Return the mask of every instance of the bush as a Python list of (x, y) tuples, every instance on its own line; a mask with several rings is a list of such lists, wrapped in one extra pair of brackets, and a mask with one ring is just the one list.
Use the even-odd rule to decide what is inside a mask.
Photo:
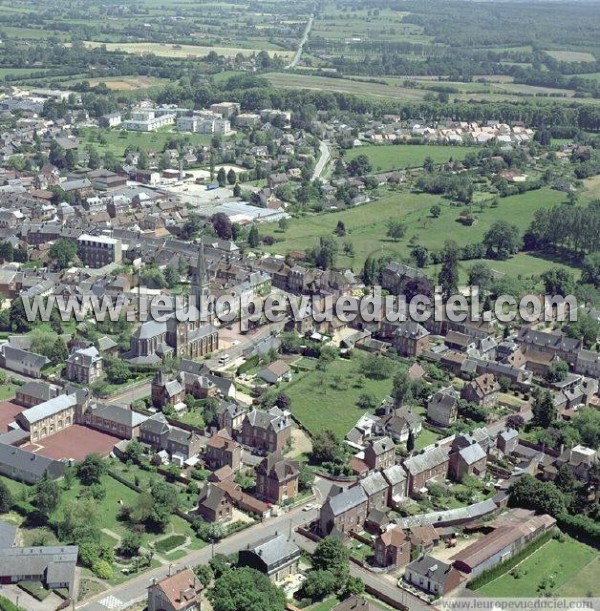
[(106, 561), (102, 560), (97, 560), (92, 567), (93, 573), (100, 579), (107, 580), (112, 578), (113, 574), (113, 569), (111, 564)]

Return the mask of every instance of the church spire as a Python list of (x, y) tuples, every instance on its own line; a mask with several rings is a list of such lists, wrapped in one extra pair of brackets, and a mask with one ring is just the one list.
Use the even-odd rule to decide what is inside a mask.
[(201, 241), (198, 257), (196, 269), (193, 280), (192, 293), (195, 299), (195, 304), (202, 318), (205, 318), (208, 314), (208, 277), (206, 267), (204, 248), (204, 245)]

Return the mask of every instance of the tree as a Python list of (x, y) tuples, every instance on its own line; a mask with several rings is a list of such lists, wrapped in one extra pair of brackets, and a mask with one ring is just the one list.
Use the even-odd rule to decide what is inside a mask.
[(276, 587), (266, 575), (252, 568), (243, 567), (226, 571), (215, 579), (214, 585), (207, 595), (214, 611), (284, 611), (286, 604), (285, 594), (282, 589)]
[(487, 291), (491, 286), (493, 279), (493, 271), (485, 262), (479, 262), (470, 267), (469, 274), (469, 285), (472, 287), (479, 287), (480, 292)]
[(9, 489), (3, 481), (0, 481), (0, 513), (5, 513), (10, 510), (13, 504), (13, 498), (11, 493)]
[(131, 377), (131, 371), (128, 365), (123, 361), (118, 359), (114, 359), (109, 362), (106, 371), (107, 380), (112, 384), (118, 385), (126, 383)]
[(193, 570), (196, 576), (204, 588), (208, 588), (214, 577), (214, 572), (210, 565), (204, 564), (195, 566)]
[(299, 491), (304, 491), (312, 489), (315, 477), (311, 469), (305, 464), (301, 464), (299, 469), (299, 473), (298, 484)]
[(400, 240), (405, 235), (406, 231), (406, 226), (401, 222), (393, 219), (389, 221), (388, 220), (386, 236), (396, 241)]
[(49, 253), (49, 257), (55, 262), (56, 266), (62, 269), (66, 268), (74, 259), (77, 253), (77, 246), (73, 241), (63, 238), (61, 238), (54, 243), (50, 249)]
[(49, 478), (46, 472), (41, 480), (36, 485), (34, 495), (34, 505), (39, 512), (47, 519), (57, 508), (60, 500), (60, 489), (57, 483)]
[(499, 220), (494, 222), (484, 236), (483, 243), (486, 248), (487, 256), (494, 259), (505, 259), (512, 255), (517, 253), (522, 243), (522, 239), (518, 227), (504, 220)]
[(111, 564), (105, 560), (98, 560), (92, 567), (92, 571), (96, 577), (100, 579), (107, 580), (111, 579), (113, 575), (113, 568)]
[(87, 162), (88, 167), (94, 170), (100, 168), (101, 164), (101, 159), (99, 153), (95, 147), (90, 146), (87, 148), (88, 156), (88, 164)]
[(342, 586), (346, 581), (349, 575), (349, 550), (338, 537), (328, 536), (317, 544), (312, 558), (313, 568), (317, 570), (330, 571), (335, 575), (339, 586)]
[(319, 464), (336, 461), (345, 455), (345, 447), (340, 442), (333, 431), (326, 429), (316, 433), (313, 437), (313, 447), (311, 455), (312, 462)]
[(47, 356), (51, 361), (54, 364), (64, 363), (68, 357), (69, 353), (63, 337), (57, 337), (50, 350)]
[(525, 425), (525, 421), (523, 417), (518, 414), (512, 414), (507, 418), (506, 423), (507, 428), (517, 430), (521, 430)]
[(375, 396), (369, 393), (361, 393), (359, 396), (356, 404), (360, 409), (372, 411), (376, 408), (378, 404)]
[(171, 265), (167, 265), (163, 273), (164, 279), (166, 284), (168, 288), (174, 288), (177, 284), (179, 280), (179, 275), (178, 271)]
[(220, 187), (224, 187), (227, 183), (227, 178), (225, 169), (222, 167), (218, 170), (217, 175), (217, 181)]
[(543, 390), (535, 399), (532, 407), (533, 419), (533, 424), (542, 428), (548, 428), (552, 422), (556, 419), (556, 406), (555, 406), (552, 393), (547, 390)]
[(321, 600), (337, 591), (339, 586), (336, 576), (330, 570), (322, 570), (316, 569), (308, 572), (306, 579), (302, 586), (302, 597), (315, 601)]
[(411, 256), (415, 262), (416, 266), (420, 268), (425, 268), (428, 264), (430, 259), (429, 250), (425, 246), (421, 245), (416, 245), (411, 251)]
[(232, 230), (232, 224), (230, 218), (222, 212), (220, 212), (212, 216), (211, 221), (213, 227), (218, 237), (224, 240), (231, 240), (233, 235)]
[(278, 222), (278, 226), (281, 231), (285, 233), (288, 230), (289, 226), (289, 219), (282, 217)]
[(413, 397), (413, 385), (406, 371), (400, 371), (394, 376), (393, 383), (392, 396), (395, 402), (399, 407), (410, 401)]
[(447, 241), (441, 253), (441, 268), (438, 280), (442, 290), (442, 296), (446, 299), (457, 292), (458, 282), (458, 247), (454, 241)]
[(429, 156), (424, 159), (423, 166), (424, 170), (428, 173), (433, 173), (435, 169), (435, 164), (433, 159)]
[(257, 248), (260, 242), (260, 237), (257, 225), (252, 225), (252, 226), (248, 234), (248, 245), (252, 248)]
[(550, 383), (556, 383), (564, 381), (567, 377), (569, 372), (569, 365), (564, 361), (560, 360), (553, 363), (549, 368), (547, 373), (546, 378)]
[(407, 452), (410, 453), (414, 450), (415, 444), (415, 439), (413, 431), (409, 427), (409, 432), (406, 445)]
[(141, 534), (135, 531), (128, 530), (124, 535), (119, 546), (119, 551), (123, 556), (130, 557), (137, 555), (139, 551), (142, 541)]
[(344, 599), (350, 596), (359, 596), (364, 593), (365, 589), (365, 585), (363, 581), (358, 577), (354, 577), (350, 576), (347, 581), (345, 585), (340, 594), (341, 598)]
[(235, 185), (237, 181), (237, 178), (235, 170), (231, 167), (227, 173), (227, 182), (231, 185)]
[(545, 293), (553, 296), (555, 295), (566, 296), (572, 293), (575, 287), (575, 283), (573, 275), (568, 271), (562, 268), (558, 268), (554, 267), (541, 274), (541, 278), (544, 284)]
[(434, 218), (439, 218), (441, 215), (442, 210), (440, 205), (434, 204), (430, 209), (430, 215)]
[(84, 486), (89, 486), (100, 483), (102, 477), (106, 472), (106, 464), (100, 455), (92, 453), (87, 456), (77, 467), (77, 475), (79, 479)]
[(346, 169), (348, 173), (352, 176), (364, 176), (368, 174), (372, 171), (372, 165), (368, 157), (364, 154), (360, 154), (348, 163)]
[(337, 243), (332, 236), (322, 236), (319, 241), (319, 245), (308, 250), (306, 254), (308, 260), (313, 262), (318, 267), (324, 270), (329, 269), (334, 266), (337, 256), (339, 248)]
[(337, 223), (335, 230), (335, 232), (338, 236), (342, 237), (346, 235), (346, 230), (344, 222), (340, 219)]
[(370, 379), (382, 380), (391, 377), (394, 369), (393, 361), (386, 356), (374, 354), (370, 354), (361, 360), (361, 365), (360, 372)]
[(593, 284), (596, 288), (600, 287), (600, 252), (595, 252), (585, 256), (582, 266), (582, 282)]
[(543, 482), (538, 480), (531, 475), (526, 474), (521, 477), (513, 484), (509, 487), (509, 505), (529, 509), (555, 516), (562, 514), (565, 510), (564, 500), (562, 494), (552, 482)]
[(236, 197), (240, 197), (242, 192), (241, 185), (240, 187), (239, 183), (236, 183), (233, 188), (233, 196)]
[(568, 336), (575, 339), (582, 339), (586, 348), (591, 348), (596, 342), (600, 333), (600, 325), (596, 319), (584, 314), (579, 313), (576, 321), (567, 323), (563, 329)]

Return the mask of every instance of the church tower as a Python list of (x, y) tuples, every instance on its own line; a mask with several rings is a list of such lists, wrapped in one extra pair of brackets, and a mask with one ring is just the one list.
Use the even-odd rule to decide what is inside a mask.
[(209, 322), (209, 288), (204, 249), (204, 244), (201, 243), (195, 272), (192, 280), (191, 295), (194, 299), (194, 304), (200, 313), (201, 321), (205, 322)]

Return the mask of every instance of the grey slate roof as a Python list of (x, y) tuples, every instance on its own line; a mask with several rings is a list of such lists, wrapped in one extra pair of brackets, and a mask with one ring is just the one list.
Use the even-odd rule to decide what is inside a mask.
[(477, 443), (466, 447), (462, 449), (459, 453), (462, 459), (469, 465), (471, 465), (485, 458), (486, 454), (482, 447)]
[(103, 418), (112, 422), (134, 428), (146, 421), (149, 418), (133, 410), (114, 404), (96, 404), (92, 406), (92, 414), (97, 417)]
[(448, 460), (449, 451), (449, 447), (438, 447), (421, 454), (411, 457), (404, 462), (405, 467), (412, 476), (416, 475), (425, 471), (436, 467)]
[(55, 464), (59, 465), (59, 462), (31, 452), (15, 447), (3, 444), (0, 444), (0, 464), (3, 472), (15, 470), (27, 473), (34, 477), (41, 478), (48, 469)]
[(369, 475), (360, 481), (361, 486), (365, 492), (369, 497), (388, 488), (388, 485), (386, 481), (381, 472), (376, 472)]
[(367, 496), (361, 486), (354, 486), (344, 490), (338, 494), (328, 499), (329, 505), (334, 516), (340, 515), (355, 507), (367, 502)]
[(258, 555), (261, 559), (268, 567), (278, 565), (288, 558), (292, 558), (300, 555), (300, 550), (297, 545), (291, 542), (283, 533), (260, 541), (248, 550)]
[(392, 486), (404, 481), (407, 479), (407, 475), (404, 469), (401, 465), (395, 465), (388, 468), (383, 471), (383, 475), (389, 483)]
[(63, 394), (55, 397), (36, 406), (30, 408), (24, 411), (20, 415), (20, 417), (24, 418), (30, 425), (65, 410), (75, 406), (77, 402), (75, 395), (69, 395)]

